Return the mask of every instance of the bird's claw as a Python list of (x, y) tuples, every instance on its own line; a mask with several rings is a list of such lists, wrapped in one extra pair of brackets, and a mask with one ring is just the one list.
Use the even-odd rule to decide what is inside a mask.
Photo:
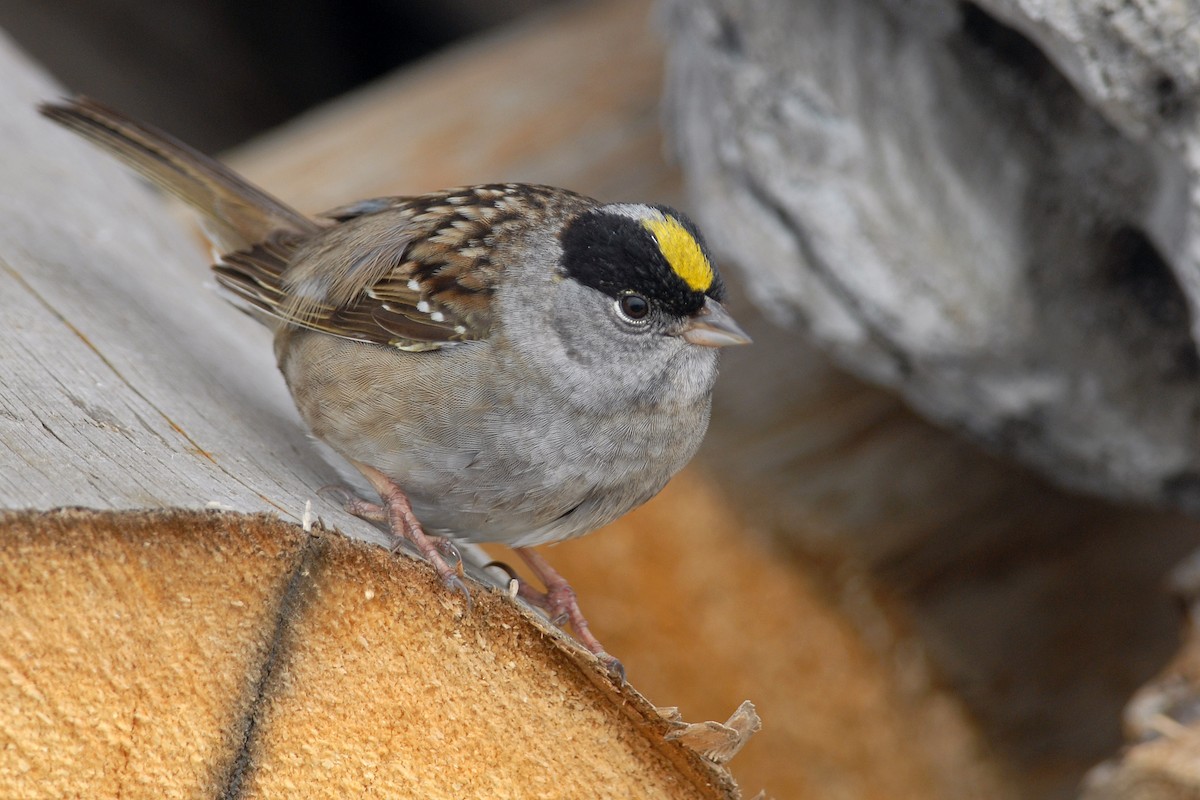
[(601, 664), (612, 679), (623, 686), (626, 682), (626, 671), (623, 665), (619, 660), (603, 651), (595, 654)]
[(338, 484), (328, 484), (320, 487), (316, 491), (317, 495), (326, 500), (336, 505), (343, 506), (352, 500), (357, 499), (355, 494), (346, 486)]
[(465, 613), (469, 614), (473, 609), (473, 602), (471, 594), (464, 581), (457, 575), (452, 574), (443, 578), (443, 584), (448, 591), (461, 594), (466, 604)]

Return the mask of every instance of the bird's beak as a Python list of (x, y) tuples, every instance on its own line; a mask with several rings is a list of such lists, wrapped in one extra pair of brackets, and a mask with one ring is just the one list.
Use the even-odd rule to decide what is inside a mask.
[(704, 306), (685, 321), (678, 334), (686, 341), (695, 345), (716, 348), (737, 345), (749, 344), (752, 340), (740, 327), (720, 303), (706, 296)]

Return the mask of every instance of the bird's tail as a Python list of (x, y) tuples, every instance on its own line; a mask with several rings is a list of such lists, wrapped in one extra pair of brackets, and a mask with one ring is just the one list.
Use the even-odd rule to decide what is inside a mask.
[(276, 233), (312, 234), (320, 229), (315, 222), (246, 181), (224, 165), (150, 126), (140, 123), (84, 96), (59, 102), (42, 104), (39, 109), (42, 114), (109, 152), (164, 190), (176, 196), (201, 213), (207, 230), (218, 249), (227, 252), (247, 249)]

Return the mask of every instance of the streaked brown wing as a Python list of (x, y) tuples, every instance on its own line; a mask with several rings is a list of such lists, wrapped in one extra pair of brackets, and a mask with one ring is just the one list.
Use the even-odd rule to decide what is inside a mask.
[(280, 233), (246, 250), (228, 254), (213, 268), (220, 283), (241, 299), (275, 317), (300, 326), (359, 341), (385, 344), (407, 350), (435, 349), (449, 342), (486, 338), (491, 326), (491, 297), (499, 279), (499, 268), (490, 260), (497, 231), (520, 217), (522, 186), (508, 185), (471, 187), (413, 198), (380, 198), (359, 202), (322, 215), (337, 222), (314, 236), (303, 239)]

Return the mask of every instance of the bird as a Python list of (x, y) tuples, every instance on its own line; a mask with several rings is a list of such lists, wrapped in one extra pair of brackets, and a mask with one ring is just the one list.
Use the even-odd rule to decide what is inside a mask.
[(38, 106), (43, 115), (101, 148), (196, 210), (217, 254), (214, 278), (230, 299), (273, 329), (276, 360), (308, 432), (356, 469), (379, 497), (378, 503), (342, 487), (330, 493), (348, 512), (386, 527), (397, 544), (407, 541), (429, 562), (447, 587), (471, 598), (453, 566), (454, 542), (498, 542), (511, 546), (545, 586), (544, 592), (521, 583), (519, 595), (545, 610), (557, 625), (570, 624), (578, 641), (623, 678), (623, 669), (591, 632), (573, 589), (533, 547), (586, 535), (649, 500), (692, 458), (706, 433), (721, 349), (751, 342), (726, 308), (724, 284), (697, 225), (672, 207), (634, 202), (602, 202), (559, 187), (519, 183), (484, 183), (422, 194), (365, 199), (310, 217), (278, 200), (223, 165), (169, 135), (82, 95)]

